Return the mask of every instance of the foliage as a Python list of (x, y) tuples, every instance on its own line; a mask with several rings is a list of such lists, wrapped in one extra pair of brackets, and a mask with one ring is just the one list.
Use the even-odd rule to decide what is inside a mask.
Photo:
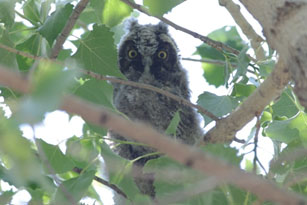
[[(83, 135), (79, 137), (71, 136), (64, 144), (65, 149), (59, 145), (50, 144), (34, 136), (30, 139), (24, 137), (20, 129), (21, 125), (27, 124), (33, 127), (42, 121), (47, 113), (58, 109), (64, 94), (73, 94), (91, 102), (105, 107), (113, 112), (117, 112), (113, 105), (113, 86), (109, 82), (91, 78), (76, 71), (80, 68), (108, 76), (124, 78), (117, 66), (116, 42), (124, 32), (122, 22), (128, 16), (136, 16), (130, 7), (119, 0), (91, 0), (82, 13), (72, 32), (74, 36), (81, 30), (82, 36), (69, 41), (76, 47), (76, 52), (72, 52), (75, 48), (65, 49), (61, 51), (57, 62), (26, 57), (0, 47), (0, 64), (8, 68), (30, 76), (32, 83), (31, 94), (22, 94), (0, 85), (1, 95), (5, 102), (1, 104), (8, 106), (12, 112), (10, 118), (4, 111), (0, 110), (0, 204), (9, 204), (18, 191), (25, 190), (32, 196), (28, 204), (74, 204), (88, 197), (100, 204), (103, 194), (96, 191), (99, 186), (94, 181), (98, 175), (126, 193), (127, 199), (123, 199), (128, 204), (150, 204), (152, 199), (141, 194), (133, 180), (132, 165), (133, 161), (121, 158), (110, 150), (105, 136), (108, 130), (84, 122)], [(240, 51), (239, 55), (219, 51), (205, 44), (198, 45), (194, 54), (203, 59), (223, 61), (224, 65), (219, 64), (201, 63), (207, 84), (226, 89), (228, 94), (221, 95), (206, 91), (199, 96), (197, 103), (218, 117), (223, 117), (228, 115), (257, 89), (270, 73), (275, 65), (275, 57), (268, 53), (265, 60), (256, 64), (250, 61), (246, 54), (251, 52), (250, 45), (242, 40), (236, 28), (225, 26), (209, 34), (208, 37), (228, 45)], [(290, 161), (287, 156), (307, 147), (307, 116), (289, 85), (275, 101), (268, 105), (260, 116), (260, 128), (254, 127), (241, 150), (245, 149), (255, 136), (255, 130), (260, 129), (264, 137), (271, 139), (274, 144), (274, 156), (267, 176), (279, 184), (303, 195), (307, 195), (307, 187), (306, 178), (296, 179), (306, 170), (307, 162), (306, 155), (295, 155)], [(30, 0), (0, 0), (0, 44), (10, 47), (34, 56), (45, 57), (49, 56), (56, 39), (60, 34), (78, 1)], [(143, 171), (148, 172), (156, 171), (155, 187), (158, 201), (170, 199), (175, 195), (182, 195), (173, 202), (179, 204), (257, 204), (257, 197), (248, 192), (226, 184), (214, 186), (208, 190), (194, 193), (189, 191), (210, 178), (174, 161), (166, 156), (150, 160)], [(203, 151), (238, 167), (242, 166), (243, 159), (245, 154), (227, 144), (212, 144), (202, 147)], [(152, 14), (160, 17), (169, 12), (183, 0), (144, 0), (144, 8)], [(176, 131), (180, 116), (178, 110), (165, 133), (172, 136)], [(246, 159), (245, 171), (260, 170), (259, 164), (253, 164)], [(213, 121), (207, 116), (203, 115), (206, 128)], [(75, 167), (83, 170), (79, 173), (73, 171)], [(22, 5), (20, 10), (16, 8), (17, 3)], [(107, 167), (101, 171), (100, 165)], [(22, 19), (18, 22), (16, 16)]]

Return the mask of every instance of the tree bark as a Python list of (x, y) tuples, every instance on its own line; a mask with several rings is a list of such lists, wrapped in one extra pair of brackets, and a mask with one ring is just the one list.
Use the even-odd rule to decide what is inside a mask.
[(303, 0), (276, 0), (272, 1), (264, 0), (240, 0), (241, 2), (254, 17), (262, 25), (264, 34), (270, 46), (278, 52), (280, 58), (282, 58), (286, 65), (290, 70), (292, 80), (295, 82), (294, 92), (296, 93), (301, 104), (307, 109), (307, 29), (306, 25), (307, 17), (307, 2)]

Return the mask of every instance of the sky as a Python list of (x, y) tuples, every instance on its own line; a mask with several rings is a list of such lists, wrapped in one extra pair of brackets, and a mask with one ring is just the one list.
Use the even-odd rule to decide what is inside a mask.
[[(236, 24), (226, 9), (218, 5), (218, 0), (212, 0), (208, 1), (200, 0), (189, 0), (179, 5), (168, 14), (164, 16), (175, 23), (198, 33), (202, 35), (206, 35), (213, 31), (226, 25), (231, 26)], [(79, 117), (74, 117), (70, 119), (67, 113), (60, 111), (56, 111), (47, 115), (44, 121), (39, 125), (35, 127), (35, 134), (37, 138), (42, 138), (48, 143), (59, 145), (65, 152), (65, 140), (72, 136), (81, 136), (83, 120)], [(200, 62), (182, 61), (183, 67), (187, 70), (190, 81), (190, 88), (192, 92), (192, 97), (191, 101), (195, 103), (198, 95), (205, 91), (212, 92), (218, 95), (226, 94), (230, 91), (223, 88), (216, 88), (207, 84), (202, 76), (203, 72)], [(201, 41), (189, 35), (171, 28), (169, 28), (171, 34), (178, 46), (182, 57), (193, 58), (200, 58), (193, 55), (197, 46), (202, 45)], [(258, 150), (259, 158), (267, 169), (268, 163), (272, 156), (272, 145), (271, 140), (261, 137)], [(105, 204), (112, 204), (112, 194), (97, 184), (99, 191), (104, 193), (102, 199)], [(252, 121), (242, 130), (238, 133), (237, 137), (246, 139), (250, 132), (251, 128), (256, 122)], [(157, 19), (148, 16), (144, 14), (140, 14), (139, 18), (139, 23), (143, 24), (152, 23), (158, 23)], [(14, 198), (16, 204), (20, 204), (29, 200), (30, 195), (22, 191), (18, 196)], [(25, 137), (32, 139), (34, 133), (31, 127), (24, 125), (22, 128)], [(261, 34), (260, 26), (248, 15), (248, 19), (259, 34)], [(252, 149), (252, 147), (240, 151), (246, 152)], [(246, 157), (251, 160), (254, 154), (251, 154)], [(233, 146), (239, 147), (243, 145), (233, 143)], [(239, 34), (243, 33), (238, 27)], [(140, 0), (135, 1), (140, 4)], [(247, 38), (241, 35), (243, 39)], [(245, 10), (244, 14), (248, 13)], [(243, 161), (242, 166), (245, 166)]]

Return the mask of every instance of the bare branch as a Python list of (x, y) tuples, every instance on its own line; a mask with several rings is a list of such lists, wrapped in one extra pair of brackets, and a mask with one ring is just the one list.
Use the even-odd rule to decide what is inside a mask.
[(265, 58), (265, 52), (263, 48), (262, 47), (261, 42), (263, 42), (264, 41), (261, 36), (258, 35), (242, 14), (240, 10), (240, 6), (236, 4), (231, 0), (219, 0), (219, 4), (227, 9), (232, 16), (236, 23), (239, 25), (243, 32), (251, 42), (251, 45), (255, 53), (257, 60), (264, 60)]
[(219, 120), (214, 128), (207, 132), (204, 138), (204, 143), (209, 142), (213, 143), (229, 141), (233, 140), (237, 131), (238, 131), (247, 123), (262, 112), (266, 105), (267, 105), (274, 99), (279, 96), (283, 89), (290, 80), (289, 70), (280, 58), (273, 71), (261, 85), (241, 104), (238, 108), (225, 118)]
[[(213, 64), (224, 66), (225, 66), (226, 62), (225, 61), (210, 59), (200, 59), (186, 58), (182, 58), (182, 60), (189, 61), (200, 62), (204, 63)], [(230, 64), (234, 67), (238, 64), (232, 63)]]
[[(195, 108), (201, 113), (211, 118), (212, 120), (217, 121), (220, 119), (207, 110), (200, 106), (192, 103), (190, 101), (166, 91), (161, 89), (147, 84), (134, 82), (133, 81), (123, 80), (117, 78), (111, 77), (107, 77), (96, 73), (86, 69), (79, 69), (81, 72), (94, 78), (100, 80), (105, 80), (116, 83), (133, 86), (134, 87), (141, 88), (153, 91), (159, 93), (176, 101), (182, 104)], [(7, 51), (29, 58), (36, 60), (40, 60), (42, 59), (49, 60), (49, 59), (31, 55), (31, 54), (23, 52), (7, 46), (0, 43), (0, 48), (6, 49)], [(50, 61), (63, 65), (64, 63), (59, 61), (53, 60)]]
[[(299, 204), (306, 203), (304, 199), (296, 194), (287, 190), (280, 188), (268, 181), (261, 178), (222, 161), (198, 149), (178, 142), (171, 139), (166, 136), (161, 134), (150, 127), (140, 123), (132, 122), (117, 115), (116, 115), (101, 107), (84, 100), (71, 96), (67, 96), (62, 99), (62, 102), (60, 108), (72, 114), (77, 114), (90, 123), (110, 129), (119, 134), (149, 145), (172, 158), (180, 163), (199, 171), (207, 175), (216, 177), (217, 179), (236, 185), (253, 193), (263, 200), (268, 200), (283, 204)], [(20, 91), (25, 90), (18, 87), (16, 82), (20, 80), (24, 83), (23, 87), (29, 87), (29, 82), (22, 79), (19, 75), (15, 75), (11, 72), (8, 76), (3, 76), (8, 73), (5, 72), (3, 67), (0, 67), (0, 76), (4, 78), (8, 77), (12, 78), (8, 81), (6, 81), (6, 86), (17, 88)], [(0, 83), (2, 84), (1, 78)]]
[(56, 59), (58, 55), (62, 48), (62, 47), (68, 36), (75, 24), (81, 13), (86, 7), (87, 3), (88, 5), (89, 0), (80, 0), (73, 11), (66, 24), (59, 36), (57, 37), (56, 42), (52, 50), (50, 57), (52, 59)]
[[(99, 177), (95, 176), (94, 175), (94, 180), (112, 189), (117, 192), (117, 193), (121, 195), (125, 198), (127, 198), (127, 195), (119, 188), (115, 185), (113, 184), (111, 184), (107, 181)], [(77, 167), (76, 167), (72, 170), (75, 172), (81, 174), (81, 173), (83, 170)]]

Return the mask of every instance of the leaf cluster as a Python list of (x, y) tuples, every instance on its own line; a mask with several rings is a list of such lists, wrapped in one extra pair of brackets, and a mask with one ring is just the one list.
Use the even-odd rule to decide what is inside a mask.
[[(4, 100), (0, 107), (8, 107), (12, 114), (5, 109), (0, 111), (0, 181), (8, 183), (12, 189), (0, 185), (0, 204), (10, 204), (14, 195), (21, 190), (25, 190), (32, 196), (28, 204), (77, 204), (85, 198), (90, 198), (100, 204), (103, 193), (99, 193), (95, 187), (103, 186), (93, 182), (98, 177), (102, 177), (126, 194), (122, 199), (128, 204), (149, 204), (153, 201), (147, 196), (141, 194), (133, 180), (133, 161), (124, 159), (112, 152), (107, 144), (107, 130), (85, 122), (83, 126), (83, 133), (81, 137), (73, 136), (64, 142), (65, 151), (58, 145), (49, 144), (33, 135), (31, 139), (24, 138), (19, 126), (26, 124), (33, 127), (42, 121), (47, 113), (55, 110), (59, 107), (63, 95), (72, 94), (96, 104), (104, 106), (113, 112), (118, 112), (113, 105), (113, 86), (109, 82), (91, 78), (76, 71), (81, 68), (106, 76), (124, 78), (117, 66), (117, 54), (116, 45), (124, 31), (122, 20), (129, 16), (139, 16), (130, 7), (119, 0), (90, 0), (74, 27), (68, 40), (56, 61), (48, 60), (54, 44), (70, 17), (77, 1), (33, 0), (0, 0), (0, 44), (31, 55), (32, 59), (0, 47), (0, 65), (23, 74), (32, 80), (31, 94), (18, 93), (8, 87), (0, 86), (1, 96)], [(246, 56), (251, 50), (249, 43), (243, 41), (235, 27), (225, 26), (209, 34), (210, 38), (228, 45), (240, 51), (239, 56), (226, 52), (220, 52), (204, 44), (198, 45), (194, 54), (202, 58), (223, 62), (218, 64), (202, 63), (204, 78), (209, 85), (227, 90), (225, 95), (207, 92), (202, 93), (198, 98), (198, 104), (220, 118), (227, 116), (259, 87), (271, 72), (275, 63), (274, 57), (270, 51), (263, 62), (254, 63)], [(261, 135), (271, 139), (274, 145), (274, 156), (269, 168), (269, 173), (265, 176), (294, 191), (306, 195), (307, 184), (303, 174), (307, 166), (305, 147), (307, 143), (307, 115), (299, 104), (290, 84), (283, 92), (279, 98), (269, 104), (259, 116)], [(257, 197), (246, 191), (230, 185), (218, 183), (207, 189), (202, 190), (204, 182), (211, 180), (209, 176), (205, 176), (164, 156), (147, 162), (144, 172), (156, 171), (155, 187), (158, 201), (182, 204), (256, 204)], [(227, 144), (206, 145), (203, 151), (226, 161), (238, 167), (242, 165), (245, 154), (241, 152), (254, 143), (256, 125), (245, 139), (246, 143), (239, 150)], [(143, 6), (149, 13), (161, 17), (183, 2), (182, 0), (144, 0)], [(168, 127), (166, 134), (173, 135), (180, 120), (178, 111)], [(250, 171), (255, 166), (259, 169), (259, 164), (252, 164), (250, 160), (245, 160), (245, 170)], [(204, 115), (205, 129), (213, 120)], [(83, 171), (78, 173), (74, 171), (75, 166)], [(128, 142), (115, 141), (115, 144)], [(101, 165), (105, 165), (105, 169), (100, 169)]]

